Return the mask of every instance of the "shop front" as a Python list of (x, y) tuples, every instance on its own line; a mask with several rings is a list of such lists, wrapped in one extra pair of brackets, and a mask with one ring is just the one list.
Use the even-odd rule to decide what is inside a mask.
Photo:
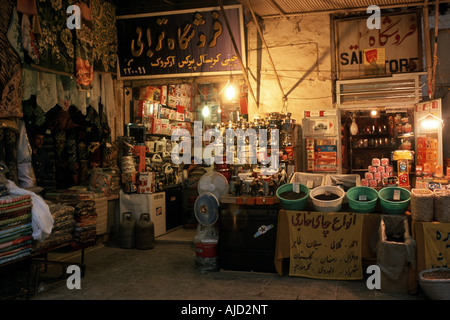
[[(330, 280), (361, 281), (377, 266), (383, 291), (407, 294), (417, 293), (422, 270), (447, 267), (450, 260), (447, 242), (450, 231), (450, 164), (444, 160), (443, 132), (443, 99), (427, 97), (422, 91), (424, 79), (428, 77), (422, 62), (421, 13), (415, 10), (385, 16), (382, 30), (366, 30), (366, 17), (359, 14), (352, 18), (324, 14), (330, 25), (314, 26), (315, 17), (305, 16), (294, 27), (285, 21), (279, 25), (296, 36), (291, 39), (278, 30), (278, 21), (258, 21), (244, 4), (224, 6), (136, 14), (102, 15), (93, 4), (93, 33), (98, 45), (91, 48), (84, 32), (59, 30), (58, 44), (72, 65), (51, 61), (49, 54), (33, 60), (33, 49), (26, 54), (28, 63), (20, 62), (23, 85), (22, 114), (8, 113), (23, 122), (3, 122), (5, 137), (12, 131), (20, 138), (18, 150), (31, 152), (15, 159), (8, 138), (4, 138), (5, 179), (0, 202), (6, 225), (31, 218), (31, 207), (42, 222), (37, 230), (29, 222), (9, 237), (11, 229), (0, 227), (6, 234), (1, 243), (0, 267), (25, 258), (33, 260), (45, 252), (69, 245), (74, 249), (93, 247), (101, 240), (126, 249), (136, 249), (138, 223), (150, 226), (152, 240), (178, 228), (195, 229), (193, 265), (204, 271), (232, 270), (275, 273), (284, 276)], [(117, 29), (113, 37), (101, 37), (112, 16)], [(43, 138), (48, 159), (37, 152)], [(116, 61), (108, 60), (114, 46)], [(286, 59), (293, 51), (299, 59)], [(50, 44), (43, 42), (44, 49), (52, 51)], [(16, 190), (8, 181), (18, 183)]]

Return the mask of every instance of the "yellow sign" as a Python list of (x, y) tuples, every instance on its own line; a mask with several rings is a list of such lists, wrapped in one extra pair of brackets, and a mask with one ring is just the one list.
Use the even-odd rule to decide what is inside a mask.
[(427, 269), (441, 267), (449, 267), (450, 257), (450, 223), (437, 223), (429, 222), (427, 223), (423, 223), (423, 227), (425, 248), (425, 264)]
[(312, 278), (339, 280), (358, 280), (363, 279), (361, 255), (361, 238), (364, 215), (340, 212), (335, 213), (296, 211), (287, 211), (290, 229), (290, 276), (300, 276)]

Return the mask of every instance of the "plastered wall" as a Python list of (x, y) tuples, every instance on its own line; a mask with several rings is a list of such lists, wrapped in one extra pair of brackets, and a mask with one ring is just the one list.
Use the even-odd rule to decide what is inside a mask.
[[(247, 51), (248, 64), (250, 72), (249, 78), (257, 103), (249, 93), (249, 115), (258, 114), (263, 115), (270, 112), (283, 112), (283, 94), (287, 97), (286, 104), (288, 112), (292, 112), (292, 116), (300, 124), (305, 110), (333, 108), (331, 68), (332, 62), (330, 19), (328, 15), (314, 15), (291, 18), (265, 19), (260, 22), (260, 27), (274, 65), (276, 74), (270, 60), (269, 55), (254, 23), (250, 23), (247, 27), (248, 36)], [(281, 83), (282, 91), (277, 81), (276, 72)]]

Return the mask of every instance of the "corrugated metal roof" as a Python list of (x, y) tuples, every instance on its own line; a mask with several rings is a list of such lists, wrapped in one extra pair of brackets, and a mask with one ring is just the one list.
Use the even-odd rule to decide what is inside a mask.
[[(408, 6), (413, 6), (422, 5), (428, 1), (422, 0), (239, 0), (239, 2), (245, 6), (250, 6), (256, 14), (264, 18), (274, 16), (286, 16), (314, 12), (329, 12), (339, 10), (358, 10), (365, 9), (371, 5), (377, 5), (381, 8), (385, 7)], [(429, 0), (428, 3), (434, 3), (434, 1)]]

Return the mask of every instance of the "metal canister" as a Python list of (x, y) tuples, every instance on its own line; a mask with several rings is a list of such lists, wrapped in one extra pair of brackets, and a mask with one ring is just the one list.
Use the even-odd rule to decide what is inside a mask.
[(136, 225), (135, 221), (131, 212), (124, 212), (122, 215), (122, 221), (120, 222), (119, 229), (119, 247), (125, 249), (130, 249), (135, 247), (135, 225)]
[(150, 215), (147, 213), (142, 213), (139, 220), (136, 224), (136, 245), (137, 249), (153, 249), (155, 246), (155, 238), (154, 223), (150, 219)]

